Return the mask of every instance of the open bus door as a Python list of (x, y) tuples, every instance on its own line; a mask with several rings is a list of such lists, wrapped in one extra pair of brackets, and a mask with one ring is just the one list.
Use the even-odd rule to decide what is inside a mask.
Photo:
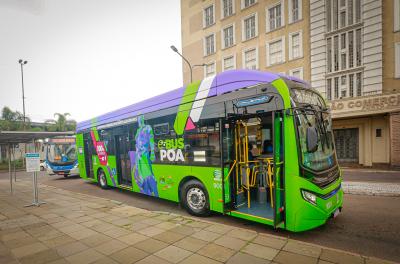
[(91, 138), (90, 133), (85, 133), (83, 137), (84, 137), (84, 150), (85, 164), (86, 174), (88, 178), (92, 178), (94, 177), (92, 160), (92, 156), (95, 152), (94, 151), (94, 145)]
[[(268, 112), (243, 116), (241, 115), (231, 119), (230, 123), (225, 125), (225, 133), (223, 138), (224, 148), (224, 153), (228, 152), (226, 145), (230, 145), (232, 148), (231, 152), (232, 159), (228, 160), (225, 153), (224, 165), (228, 162), (231, 163), (228, 174), (225, 178), (224, 184), (229, 184), (232, 201), (226, 204), (230, 206), (229, 213), (237, 217), (249, 219), (263, 223), (275, 224), (275, 207), (276, 199), (274, 180), (274, 155), (273, 146), (275, 142), (273, 133), (274, 129), (274, 112)], [(229, 124), (229, 132), (226, 130)], [(230, 138), (232, 138), (230, 144), (228, 144)]]

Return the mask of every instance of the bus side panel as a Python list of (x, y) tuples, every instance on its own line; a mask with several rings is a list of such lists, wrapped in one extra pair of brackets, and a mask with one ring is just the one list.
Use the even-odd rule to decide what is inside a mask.
[[(169, 200), (179, 202), (179, 186), (182, 180), (187, 176), (191, 176), (196, 178), (203, 183), (206, 188), (209, 195), (210, 205), (210, 209), (214, 211), (221, 212), (223, 211), (222, 200), (222, 191), (221, 168), (217, 167), (184, 166), (178, 165), (171, 165), (153, 164), (152, 167), (157, 184), (157, 190), (160, 198)], [(140, 193), (140, 190), (134, 178), (133, 171), (132, 169), (133, 191)]]
[(87, 179), (86, 170), (85, 157), (84, 148), (84, 144), (83, 135), (84, 134), (80, 133), (76, 135), (76, 141), (77, 153), (77, 157), (79, 165), (79, 173), (81, 178)]

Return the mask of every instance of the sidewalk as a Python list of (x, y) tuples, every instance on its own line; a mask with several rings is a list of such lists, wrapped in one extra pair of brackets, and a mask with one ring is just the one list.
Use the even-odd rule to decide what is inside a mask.
[(362, 195), (383, 196), (400, 197), (400, 171), (392, 170), (388, 171), (384, 170), (360, 169), (361, 168), (353, 169), (343, 168), (343, 181), (342, 186), (345, 193), (350, 194)]
[(8, 181), (0, 179), (0, 263), (152, 263), (156, 264), (175, 263), (205, 264), (210, 263), (300, 263), (390, 263), (385, 261), (309, 244), (225, 225), (212, 223), (198, 218), (186, 217), (166, 212), (149, 211), (125, 205), (114, 201), (68, 191), (40, 184), (40, 199), (48, 203), (39, 207), (23, 207), (31, 202), (32, 197), (31, 182), (22, 180), (16, 183), (14, 195), (10, 195)]

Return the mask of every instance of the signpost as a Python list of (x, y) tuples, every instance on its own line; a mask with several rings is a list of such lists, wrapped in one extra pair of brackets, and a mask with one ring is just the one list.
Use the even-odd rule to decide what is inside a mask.
[(40, 202), (38, 196), (38, 184), (37, 177), (38, 173), (36, 173), (40, 171), (40, 157), (39, 153), (26, 153), (25, 157), (26, 161), (26, 171), (28, 172), (32, 172), (33, 180), (33, 196), (34, 196), (32, 204), (28, 205), (26, 205), (26, 207), (33, 206), (40, 206), (41, 204), (45, 204), (45, 202)]

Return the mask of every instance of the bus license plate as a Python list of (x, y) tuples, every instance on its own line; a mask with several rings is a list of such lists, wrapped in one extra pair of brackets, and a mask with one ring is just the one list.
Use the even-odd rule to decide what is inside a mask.
[(339, 209), (336, 209), (333, 215), (333, 218), (336, 218), (339, 214), (340, 213)]

